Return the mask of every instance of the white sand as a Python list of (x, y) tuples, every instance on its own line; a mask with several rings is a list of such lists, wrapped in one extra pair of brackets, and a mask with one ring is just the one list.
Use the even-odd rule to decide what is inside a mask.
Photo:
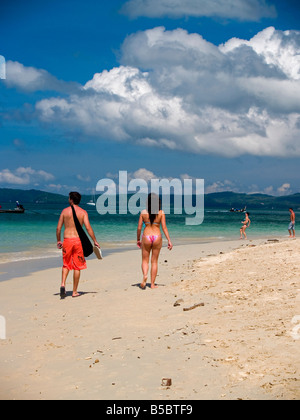
[[(287, 240), (276, 243), (257, 241), (220, 242), (211, 244), (178, 246), (171, 252), (163, 248), (160, 259), (158, 289), (144, 291), (137, 287), (141, 279), (139, 250), (108, 255), (102, 261), (92, 260), (83, 274), (79, 289), (85, 294), (73, 300), (71, 296), (71, 277), (68, 281), (68, 297), (64, 300), (59, 299), (60, 269), (50, 269), (0, 283), (0, 315), (4, 316), (7, 323), (6, 340), (0, 340), (1, 399), (177, 399), (296, 399), (300, 398), (299, 377), (300, 328), (298, 340), (296, 315), (300, 317), (300, 241)], [(164, 388), (161, 384), (162, 378), (172, 378), (172, 386)], [(205, 304), (189, 311), (182, 310), (198, 303)], [(173, 306), (178, 299), (183, 299), (179, 306)]]

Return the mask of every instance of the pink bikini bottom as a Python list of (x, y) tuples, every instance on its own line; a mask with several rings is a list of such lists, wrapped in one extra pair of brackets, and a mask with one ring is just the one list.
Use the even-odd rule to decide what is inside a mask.
[(160, 239), (160, 235), (144, 235), (149, 241), (150, 242), (153, 244), (159, 237)]

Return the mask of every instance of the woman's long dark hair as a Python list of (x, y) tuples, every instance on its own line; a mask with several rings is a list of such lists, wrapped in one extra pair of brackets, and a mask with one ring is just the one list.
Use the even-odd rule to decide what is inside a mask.
[(154, 193), (149, 193), (151, 194), (148, 194), (147, 204), (147, 208), (149, 215), (151, 225), (152, 225), (158, 213), (161, 209), (161, 200), (158, 195)]

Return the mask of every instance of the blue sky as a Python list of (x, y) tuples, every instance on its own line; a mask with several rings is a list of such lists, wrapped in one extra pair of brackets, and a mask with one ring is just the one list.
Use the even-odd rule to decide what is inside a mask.
[(300, 141), (300, 8), (298, 1), (260, 0), (86, 0), (34, 1), (2, 0), (1, 5), (0, 28), (0, 53), (6, 60), (6, 79), (0, 80), (0, 187), (33, 188), (62, 193), (75, 189), (85, 193), (91, 192), (99, 179), (106, 177), (115, 178), (120, 170), (127, 170), (130, 177), (204, 178), (207, 192), (230, 190), (238, 192), (261, 192), (278, 195), (300, 192), (299, 171)]

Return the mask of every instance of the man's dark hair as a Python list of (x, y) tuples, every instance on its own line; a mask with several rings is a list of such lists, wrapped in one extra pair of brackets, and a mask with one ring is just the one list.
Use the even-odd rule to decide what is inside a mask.
[(69, 199), (72, 200), (75, 205), (76, 205), (80, 204), (81, 198), (81, 194), (77, 192), (70, 192), (69, 195)]

